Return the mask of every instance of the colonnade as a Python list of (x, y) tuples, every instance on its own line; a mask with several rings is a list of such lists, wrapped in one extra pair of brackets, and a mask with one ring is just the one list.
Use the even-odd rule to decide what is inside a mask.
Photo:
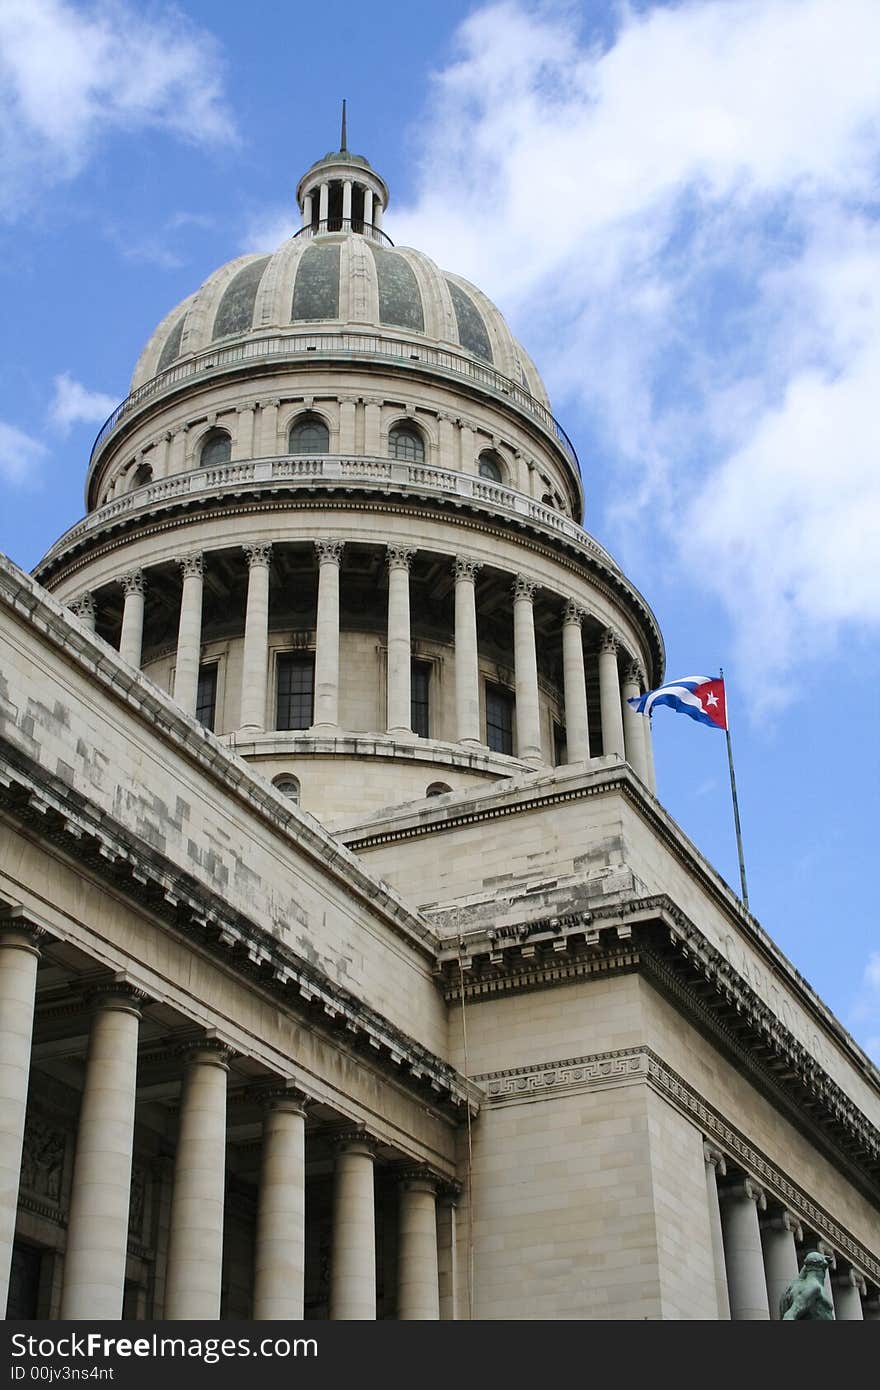
[(816, 1236), (810, 1236), (797, 1216), (772, 1198), (753, 1177), (733, 1169), (722, 1152), (709, 1142), (704, 1145), (708, 1205), (719, 1319), (746, 1320), (778, 1320), (781, 1295), (799, 1270), (809, 1249), (817, 1249), (829, 1256), (831, 1264), (827, 1285), (837, 1320), (859, 1320), (876, 1316), (863, 1276), (836, 1256), (833, 1249)]
[[(619, 663), (620, 639), (606, 628), (597, 651), (603, 753), (627, 761), (652, 792), (656, 785), (649, 721), (626, 702), (644, 689), (644, 676), (637, 662), (624, 653), (623, 674)], [(269, 670), (269, 585), (272, 545), (260, 543), (243, 546), (248, 572), (239, 728), (250, 735), (266, 731)], [(344, 546), (339, 539), (316, 540), (318, 574), (313, 731), (330, 736), (339, 731), (340, 655), (340, 569)], [(410, 606), (410, 573), (415, 551), (406, 545), (388, 545), (386, 555), (388, 571), (386, 732), (398, 738), (412, 738), (411, 707), (412, 624)], [(543, 765), (537, 650), (534, 614), (536, 583), (524, 575), (515, 575), (511, 586), (517, 758), (536, 766)], [(475, 584), (481, 565), (469, 556), (454, 559), (455, 720), (457, 741), (472, 746), (483, 744), (480, 722), (480, 676)], [(588, 611), (571, 599), (565, 600), (562, 619), (563, 690), (568, 762), (582, 762), (592, 757), (582, 628)], [(179, 559), (183, 578), (173, 696), (187, 713), (195, 714), (202, 624), (203, 556), (194, 552)], [(137, 569), (123, 578), (124, 602), (119, 652), (131, 665), (140, 666), (144, 624), (145, 578)], [(95, 627), (95, 602), (88, 593), (71, 606), (86, 623)]]
[[(329, 218), (330, 190), (331, 182), (341, 182), (342, 194), (341, 230), (350, 231), (352, 224), (352, 208), (354, 181), (348, 177), (341, 180), (324, 180), (304, 195), (302, 206), (302, 227), (311, 227), (316, 220), (325, 228)], [(382, 226), (383, 206), (381, 199), (371, 188), (361, 184), (364, 198), (363, 225), (381, 230)], [(317, 195), (317, 219), (315, 215), (316, 207), (315, 200)]]
[[(140, 1024), (147, 996), (123, 981), (111, 980), (92, 989), (87, 1053), (71, 1182), (60, 1313), (62, 1319), (119, 1319), (122, 1315), (128, 1240)], [(226, 1173), (227, 1087), (231, 1049), (219, 1040), (202, 1035), (178, 1047), (181, 1087), (169, 1228), (163, 1316), (168, 1319), (217, 1319), (220, 1315)], [(305, 1120), (310, 1098), (290, 1085), (270, 1083), (255, 1087), (263, 1117), (254, 1249), (252, 1317), (258, 1320), (303, 1318), (305, 1261)], [(0, 918), (0, 1310), (5, 1312), (14, 1237), (27, 1096), (41, 930), (19, 914)], [(335, 1157), (330, 1269), (330, 1318), (375, 1319), (377, 1307), (374, 1175), (378, 1142), (360, 1126), (345, 1128), (342, 1122), (332, 1134)], [(454, 1202), (454, 1190), (429, 1168), (408, 1166), (402, 1158), (398, 1167), (399, 1231), (397, 1318), (434, 1319), (440, 1318), (439, 1206)], [(455, 1316), (448, 1299), (445, 1316)]]

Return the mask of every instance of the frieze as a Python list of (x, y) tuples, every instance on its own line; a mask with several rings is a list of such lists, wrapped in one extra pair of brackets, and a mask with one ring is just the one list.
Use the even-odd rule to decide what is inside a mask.
[(20, 1183), (22, 1188), (33, 1195), (47, 1199), (56, 1206), (60, 1205), (66, 1148), (66, 1135), (36, 1116), (29, 1116), (25, 1128), (20, 1173)]
[(880, 1259), (862, 1245), (749, 1141), (649, 1047), (644, 1047), (600, 1053), (476, 1075), (471, 1079), (483, 1089), (488, 1107), (599, 1089), (603, 1086), (639, 1081), (651, 1087), (693, 1121), (711, 1143), (708, 1147), (722, 1165), (734, 1158), (756, 1190), (762, 1190), (779, 1199), (787, 1211), (861, 1266), (875, 1280), (880, 1281)]

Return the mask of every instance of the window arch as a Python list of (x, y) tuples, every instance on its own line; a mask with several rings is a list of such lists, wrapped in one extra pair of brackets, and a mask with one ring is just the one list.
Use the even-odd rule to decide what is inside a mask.
[(211, 467), (220, 465), (230, 461), (231, 455), (231, 435), (224, 429), (215, 428), (208, 431), (201, 443), (199, 462), (201, 467)]
[(273, 785), (279, 793), (294, 804), (298, 805), (300, 801), (301, 787), (299, 780), (293, 774), (282, 774), (273, 779)]
[(134, 490), (146, 485), (153, 480), (153, 473), (151, 465), (146, 462), (141, 462), (133, 471), (130, 486), (130, 490)]
[(485, 450), (478, 456), (478, 468), (479, 476), (490, 481), (501, 484), (504, 476), (499, 457), (493, 450)]
[(452, 787), (448, 784), (438, 781), (428, 785), (425, 793), (427, 797), (437, 796), (452, 791)]
[(329, 454), (330, 442), (329, 430), (324, 420), (311, 412), (298, 417), (294, 422), (289, 433), (289, 452), (293, 454)]
[(389, 457), (408, 462), (421, 463), (425, 462), (425, 446), (423, 437), (418, 429), (411, 423), (407, 422), (394, 425), (390, 430), (388, 439), (389, 445)]

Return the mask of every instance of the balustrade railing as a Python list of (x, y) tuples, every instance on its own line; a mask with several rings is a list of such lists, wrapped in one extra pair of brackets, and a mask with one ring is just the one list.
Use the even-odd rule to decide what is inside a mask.
[(401, 487), (425, 495), (454, 497), (502, 514), (526, 520), (567, 538), (617, 572), (620, 568), (604, 548), (570, 518), (523, 494), (472, 475), (394, 459), (332, 455), (305, 455), (267, 458), (232, 462), (152, 482), (103, 505), (67, 531), (47, 553), (37, 571), (77, 542), (116, 521), (148, 511), (187, 497), (204, 497), (206, 493), (223, 493), (247, 488), (270, 490), (276, 484), (313, 486), (317, 480), (331, 487), (335, 482), (380, 488)]
[(339, 216), (313, 222), (303, 227), (293, 234), (295, 238), (311, 239), (317, 236), (330, 233), (355, 233), (386, 247), (393, 248), (394, 244), (390, 237), (381, 229), (373, 224), (354, 217), (345, 218)]
[(426, 365), (459, 378), (475, 382), (508, 401), (535, 420), (555, 439), (578, 473), (579, 467), (577, 456), (569, 437), (547, 407), (519, 384), (488, 365), (449, 350), (418, 340), (402, 340), (372, 333), (329, 332), (316, 334), (270, 334), (263, 337), (253, 336), (225, 347), (219, 345), (201, 351), (175, 364), (135, 389), (113, 412), (98, 433), (92, 449), (91, 460), (115, 427), (141, 406), (202, 372), (218, 371), (261, 360), (311, 354), (335, 358), (361, 356), (394, 360), (399, 363)]

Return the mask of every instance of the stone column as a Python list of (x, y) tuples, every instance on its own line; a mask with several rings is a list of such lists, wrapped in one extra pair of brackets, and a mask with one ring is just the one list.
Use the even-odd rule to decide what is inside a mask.
[(460, 422), (459, 438), (460, 458), (460, 470), (468, 474), (473, 474), (477, 473), (476, 460), (475, 439), (474, 432), (466, 423)]
[(771, 1320), (779, 1320), (779, 1306), (781, 1297), (791, 1280), (797, 1276), (799, 1267), (796, 1243), (803, 1240), (803, 1232), (796, 1218), (786, 1210), (761, 1222), (761, 1234), (770, 1316)]
[(44, 933), (19, 908), (6, 913), (0, 921), (0, 1316), (5, 1316), (17, 1209), (32, 1041), (39, 945)]
[(388, 579), (387, 682), (387, 731), (392, 734), (411, 736), (411, 644), (410, 621), (409, 572), (414, 550), (395, 545), (387, 547)]
[(61, 1320), (120, 1319), (122, 1315), (127, 1249), (136, 1093), (139, 1026), (144, 995), (123, 984), (113, 983), (95, 990), (84, 1085), (79, 1115), (64, 1265)]
[(751, 1179), (747, 1179), (720, 1190), (723, 1235), (731, 1316), (732, 1320), (769, 1320), (770, 1315), (761, 1241), (758, 1210), (766, 1210), (766, 1195)]
[(303, 1320), (303, 1304), (305, 1243), (305, 1128), (306, 1098), (298, 1091), (278, 1088), (264, 1096), (265, 1112), (263, 1126), (262, 1160), (256, 1228), (253, 1320)]
[(233, 461), (253, 458), (254, 452), (254, 428), (255, 408), (254, 403), (237, 407), (237, 423), (233, 443), (231, 457)]
[(367, 187), (364, 192), (364, 222), (365, 226), (371, 226), (373, 221), (373, 191)]
[(438, 461), (440, 468), (455, 472), (458, 468), (458, 461), (455, 448), (455, 426), (452, 418), (447, 412), (441, 412), (438, 418)]
[(441, 1320), (458, 1320), (458, 1276), (457, 1223), (457, 1204), (458, 1188), (450, 1185), (441, 1190), (438, 1201), (437, 1225), (438, 1229), (438, 1259), (439, 1315)]
[(863, 1320), (862, 1297), (866, 1295), (866, 1283), (855, 1269), (851, 1268), (832, 1277), (832, 1293), (836, 1320)]
[(379, 403), (374, 400), (365, 399), (364, 406), (364, 456), (369, 457), (376, 457), (380, 455), (381, 437), (381, 408)]
[(620, 688), (617, 663), (618, 642), (614, 634), (606, 630), (599, 647), (598, 663), (600, 695), (600, 706), (604, 755), (624, 760), (624, 736)]
[(360, 1132), (339, 1137), (334, 1175), (332, 1244), (330, 1278), (330, 1318), (334, 1320), (373, 1320), (376, 1316), (376, 1271), (374, 1185), (374, 1143), (368, 1136)]
[(188, 425), (184, 424), (173, 430), (169, 453), (169, 473), (176, 476), (186, 471), (186, 456)]
[(92, 632), (96, 631), (96, 617), (97, 613), (95, 600), (92, 592), (86, 592), (70, 603), (69, 609), (80, 622)]
[(304, 195), (302, 213), (302, 226), (311, 226), (313, 215), (313, 197), (312, 192)]
[[(329, 185), (326, 181), (319, 185), (319, 223), (326, 224), (328, 220), (329, 198)], [(325, 224), (323, 230), (327, 229)]]
[(373, 206), (373, 226), (381, 231), (383, 223), (383, 205), (379, 197), (375, 195)]
[(718, 1188), (718, 1178), (726, 1175), (726, 1160), (720, 1151), (706, 1141), (704, 1145), (704, 1153), (707, 1196), (717, 1303), (719, 1320), (729, 1320), (731, 1315), (727, 1279)]
[(179, 559), (183, 579), (174, 682), (173, 698), (187, 714), (194, 715), (196, 709), (201, 650), (203, 583), (203, 555), (199, 552), (195, 552)]
[(320, 540), (315, 543), (319, 562), (316, 632), (314, 721), (313, 728), (316, 732), (332, 734), (338, 730), (340, 620), (339, 615), (340, 591), (340, 566), (344, 543), (336, 540)]
[(630, 662), (626, 667), (621, 692), (621, 704), (623, 719), (626, 760), (640, 779), (648, 784), (648, 772), (645, 751), (645, 734), (643, 726), (647, 723), (646, 717), (638, 713), (627, 701), (631, 698), (637, 698), (642, 692), (642, 674), (641, 669), (636, 662)]
[(402, 1175), (400, 1190), (398, 1264), (398, 1320), (439, 1320), (439, 1276), (437, 1230), (437, 1202), (436, 1181), (428, 1171), (415, 1170)]
[(217, 1042), (206, 1040), (187, 1048), (181, 1099), (170, 1223), (164, 1318), (171, 1320), (219, 1319), (220, 1308), (225, 1183), (227, 1078), (229, 1050)]
[(342, 398), (339, 408), (340, 414), (339, 452), (343, 455), (350, 455), (354, 453), (355, 445), (356, 400), (352, 398)]
[(265, 457), (275, 457), (278, 453), (277, 421), (278, 409), (280, 402), (278, 398), (261, 401), (260, 421), (261, 455)]
[(242, 729), (261, 731), (265, 729), (268, 668), (268, 636), (269, 570), (271, 558), (271, 544), (254, 544), (243, 547), (249, 570), (243, 651), (242, 679), (239, 724)]
[(170, 446), (173, 434), (169, 431), (165, 431), (160, 438), (154, 451), (155, 460), (154, 467), (154, 481), (166, 478), (170, 472)]
[(475, 594), (475, 578), (481, 565), (465, 557), (458, 557), (455, 562), (455, 661), (456, 729), (458, 741), (467, 744), (480, 744), (479, 662)]
[(519, 575), (512, 586), (514, 605), (514, 649), (516, 712), (517, 757), (535, 764), (543, 763), (540, 734), (540, 717), (533, 607), (533, 598), (536, 584)]
[(567, 757), (570, 764), (590, 759), (589, 729), (586, 685), (582, 639), (582, 623), (586, 615), (585, 610), (570, 600), (565, 607), (562, 630), (564, 696), (566, 727)]
[(351, 227), (352, 193), (352, 181), (348, 179), (343, 180), (342, 201), (342, 227), (343, 231), (349, 231)]
[(653, 745), (653, 729), (651, 716), (643, 717), (643, 731), (645, 746), (646, 769), (647, 775), (646, 781), (651, 793), (655, 796), (657, 787)]
[(142, 652), (145, 594), (145, 583), (142, 571), (138, 569), (123, 576), (124, 602), (119, 651), (122, 658), (133, 667), (140, 668)]

